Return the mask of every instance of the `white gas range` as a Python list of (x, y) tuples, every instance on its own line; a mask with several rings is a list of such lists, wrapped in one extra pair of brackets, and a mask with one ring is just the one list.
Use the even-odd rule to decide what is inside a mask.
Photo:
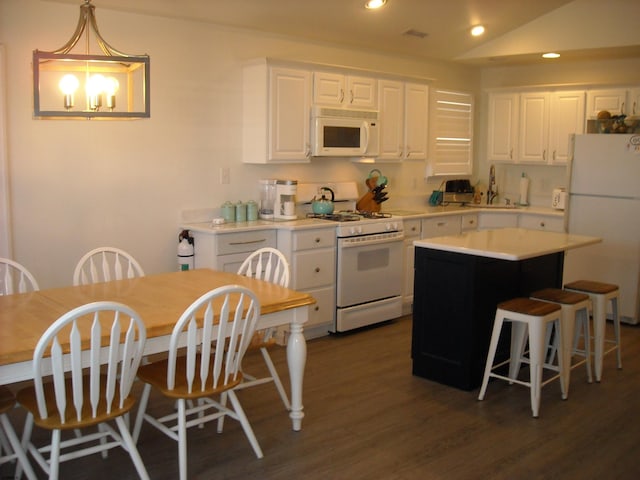
[[(404, 238), (402, 219), (388, 214), (372, 212), (358, 212), (354, 210), (357, 193), (356, 183), (330, 185), (334, 191), (337, 208), (344, 208), (329, 215), (317, 215), (307, 212), (305, 216), (336, 222), (337, 253), (336, 258), (336, 311), (331, 332), (343, 332), (400, 317), (402, 313), (403, 242)], [(303, 186), (302, 192), (317, 191), (322, 185), (314, 185), (311, 187)]]

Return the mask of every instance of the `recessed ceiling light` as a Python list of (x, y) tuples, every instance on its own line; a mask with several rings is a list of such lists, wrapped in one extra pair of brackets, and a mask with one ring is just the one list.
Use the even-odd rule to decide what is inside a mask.
[(482, 35), (485, 31), (485, 30), (484, 26), (480, 25), (475, 25), (477, 26), (472, 27), (471, 31), (471, 35), (474, 36), (478, 36)]
[(386, 4), (386, 0), (369, 0), (365, 3), (365, 7), (368, 9), (377, 9), (385, 5)]
[(541, 56), (544, 58), (550, 59), (559, 58), (560, 56), (560, 54), (553, 52), (548, 52), (550, 53), (545, 53)]

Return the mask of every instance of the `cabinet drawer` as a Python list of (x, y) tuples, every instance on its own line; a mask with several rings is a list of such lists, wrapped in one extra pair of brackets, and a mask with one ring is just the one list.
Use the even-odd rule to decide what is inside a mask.
[(539, 230), (544, 230), (556, 232), (564, 232), (564, 219), (561, 217), (555, 217), (540, 215), (520, 215), (519, 226), (523, 228)]
[(317, 289), (306, 291), (315, 298), (316, 302), (315, 304), (309, 307), (309, 318), (303, 327), (306, 329), (312, 326), (320, 324), (332, 324), (335, 311), (335, 292), (333, 287), (328, 287), (326, 288)]
[(462, 215), (461, 223), (461, 227), (462, 231), (466, 231), (475, 230), (478, 228), (478, 214), (466, 214)]
[(412, 220), (403, 220), (403, 227), (405, 238), (420, 237), (421, 233), (421, 219), (414, 219)]
[(216, 249), (216, 255), (222, 255), (248, 252), (252, 252), (260, 248), (267, 247), (276, 247), (276, 230), (258, 230), (252, 231), (220, 234), (217, 236)]
[(333, 285), (335, 282), (335, 249), (322, 249), (324, 250), (302, 252), (298, 253), (294, 256), (293, 275), (293, 288), (300, 290), (327, 285)]
[(480, 229), (503, 228), (514, 227), (518, 227), (518, 214), (514, 213), (484, 213), (484, 212), (479, 215), (478, 225)]
[(295, 232), (293, 234), (293, 250), (304, 250), (318, 248), (334, 247), (336, 240), (335, 228), (328, 228), (326, 229), (311, 230)]
[(440, 236), (453, 235), (459, 234), (461, 230), (461, 219), (459, 215), (453, 215), (451, 216), (441, 216), (422, 220), (422, 238), (428, 238)]

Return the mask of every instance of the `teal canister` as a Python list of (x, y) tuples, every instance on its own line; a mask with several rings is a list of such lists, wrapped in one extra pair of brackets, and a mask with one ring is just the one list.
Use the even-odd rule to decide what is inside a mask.
[(247, 220), (247, 205), (240, 201), (236, 204), (235, 208), (235, 212), (236, 222), (246, 222)]
[(225, 222), (235, 222), (236, 218), (236, 212), (235, 205), (229, 201), (227, 201), (222, 205), (221, 209), (222, 213), (222, 217), (223, 217)]
[(252, 200), (249, 200), (246, 205), (247, 209), (247, 221), (257, 221), (258, 217), (258, 203)]

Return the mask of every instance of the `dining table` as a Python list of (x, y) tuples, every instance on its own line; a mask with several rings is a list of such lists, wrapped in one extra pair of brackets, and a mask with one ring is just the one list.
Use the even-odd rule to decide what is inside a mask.
[(307, 351), (302, 327), (308, 319), (310, 305), (315, 304), (315, 299), (309, 294), (290, 289), (268, 282), (233, 273), (206, 269), (191, 270), (156, 274), (133, 278), (83, 285), (44, 289), (33, 292), (0, 296), (0, 386), (33, 379), (33, 355), (34, 349), (41, 336), (52, 323), (67, 312), (79, 306), (96, 301), (114, 301), (126, 304), (140, 315), (146, 327), (147, 338), (144, 349), (144, 356), (168, 352), (169, 339), (178, 318), (201, 295), (220, 286), (235, 284), (250, 288), (260, 301), (260, 317), (257, 329), (285, 326), (289, 328), (286, 347), (291, 389), (291, 409), (289, 413), (294, 431), (300, 431), (303, 417), (302, 390)]

